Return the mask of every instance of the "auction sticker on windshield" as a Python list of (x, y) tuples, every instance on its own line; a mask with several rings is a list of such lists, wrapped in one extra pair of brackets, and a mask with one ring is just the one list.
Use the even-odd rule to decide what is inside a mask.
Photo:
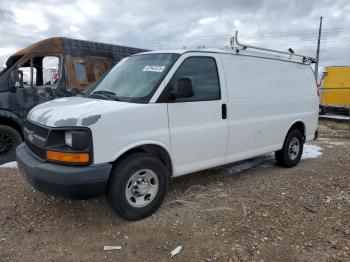
[(149, 65), (148, 65), (144, 67), (142, 71), (153, 72), (159, 72), (159, 73), (163, 72), (163, 71), (165, 68), (165, 66)]

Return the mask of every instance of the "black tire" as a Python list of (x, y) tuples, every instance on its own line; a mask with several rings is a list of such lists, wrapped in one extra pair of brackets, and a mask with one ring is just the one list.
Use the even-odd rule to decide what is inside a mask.
[(16, 160), (16, 147), (20, 144), (22, 143), (22, 138), (18, 131), (15, 129), (11, 127), (3, 125), (0, 125), (0, 164), (2, 164)]
[[(278, 165), (284, 166), (290, 168), (288, 167), (293, 167), (297, 165), (301, 158), (303, 152), (304, 138), (300, 130), (296, 129), (291, 129), (288, 133), (284, 142), (283, 147), (281, 150), (275, 152), (275, 157)], [(299, 144), (299, 150), (297, 154), (296, 154), (293, 149), (291, 153), (289, 149), (292, 144), (296, 142), (296, 140)]]
[[(129, 220), (139, 220), (147, 217), (153, 214), (162, 204), (167, 191), (169, 178), (169, 171), (159, 159), (147, 153), (136, 153), (126, 157), (116, 164), (114, 168), (113, 168), (107, 191), (107, 199), (111, 207), (123, 218)], [(133, 200), (131, 196), (128, 201), (126, 191), (131, 185), (133, 189), (136, 182), (130, 182), (129, 179), (138, 172), (143, 173), (139, 170), (150, 170), (157, 176), (158, 189), (156, 193), (155, 192), (153, 198), (146, 206), (140, 207), (132, 206), (129, 202)], [(150, 181), (147, 185), (151, 185)], [(137, 196), (142, 198), (143, 196)]]

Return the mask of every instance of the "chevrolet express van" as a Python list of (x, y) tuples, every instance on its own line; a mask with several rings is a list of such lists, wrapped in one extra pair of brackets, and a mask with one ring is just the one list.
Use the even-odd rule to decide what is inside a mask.
[(119, 63), (93, 86), (86, 97), (61, 98), (39, 105), (30, 111), (25, 128), (25, 142), (16, 149), (19, 168), (30, 183), (41, 192), (64, 197), (83, 198), (106, 195), (111, 207), (125, 219), (136, 220), (150, 215), (160, 207), (165, 196), (169, 180), (175, 177), (257, 156), (270, 152), (275, 152), (277, 163), (287, 167), (294, 167), (300, 161), (304, 142), (315, 138), (317, 123), (319, 99), (314, 75), (307, 57), (264, 51), (254, 51), (251, 46), (223, 48), (147, 52), (129, 57)]
[(28, 112), (35, 106), (39, 104), (56, 98), (73, 96), (85, 91), (88, 88), (106, 72), (120, 60), (130, 55), (146, 51), (146, 50), (129, 47), (72, 39), (60, 37), (53, 37), (33, 44), (17, 52), (9, 57), (6, 63), (6, 68), (0, 72), (0, 164), (15, 160), (15, 149), (23, 140), (23, 128)]

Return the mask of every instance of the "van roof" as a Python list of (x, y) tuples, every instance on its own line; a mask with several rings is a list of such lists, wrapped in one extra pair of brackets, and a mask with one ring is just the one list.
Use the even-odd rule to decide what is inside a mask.
[(165, 53), (172, 53), (181, 55), (185, 53), (193, 52), (208, 53), (215, 53), (235, 55), (242, 55), (261, 58), (265, 58), (284, 61), (297, 63), (304, 64), (310, 64), (310, 60), (309, 62), (306, 58), (297, 57), (292, 54), (288, 55), (289, 54), (277, 54), (273, 52), (265, 51), (255, 51), (243, 48), (236, 48), (226, 46), (222, 47), (212, 47), (214, 48), (201, 47), (188, 49), (182, 48), (184, 49), (174, 49), (166, 50), (150, 51), (137, 54), (136, 55), (144, 54)]
[(20, 58), (25, 55), (31, 53), (54, 54), (67, 53), (65, 54), (74, 53), (94, 55), (100, 55), (110, 57), (113, 59), (119, 60), (122, 58), (133, 54), (147, 51), (148, 50), (131, 47), (116, 45), (102, 43), (82, 40), (68, 38), (62, 37), (54, 37), (45, 39), (30, 45), (9, 57), (6, 63), (7, 67), (11, 66)]

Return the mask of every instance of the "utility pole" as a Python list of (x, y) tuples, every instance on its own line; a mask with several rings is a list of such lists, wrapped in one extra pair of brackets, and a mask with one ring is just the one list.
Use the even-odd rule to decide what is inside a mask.
[(321, 15), (320, 19), (319, 32), (318, 37), (318, 41), (316, 55), (315, 73), (316, 84), (317, 83), (318, 85), (318, 75), (319, 59), (320, 45), (321, 35), (322, 25), (322, 21), (323, 17)]

